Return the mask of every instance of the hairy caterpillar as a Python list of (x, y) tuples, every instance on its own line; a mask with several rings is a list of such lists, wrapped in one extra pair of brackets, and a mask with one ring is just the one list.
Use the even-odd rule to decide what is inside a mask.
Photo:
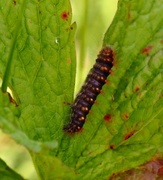
[(67, 125), (62, 129), (66, 132), (72, 134), (81, 130), (85, 122), (87, 114), (88, 114), (98, 95), (100, 93), (103, 86), (106, 82), (106, 80), (111, 71), (112, 65), (113, 67), (114, 54), (113, 50), (109, 47), (104, 47), (100, 52), (96, 60), (95, 64), (88, 74), (84, 84), (79, 92), (76, 97), (73, 104), (72, 103), (72, 108), (71, 119), (68, 125)]

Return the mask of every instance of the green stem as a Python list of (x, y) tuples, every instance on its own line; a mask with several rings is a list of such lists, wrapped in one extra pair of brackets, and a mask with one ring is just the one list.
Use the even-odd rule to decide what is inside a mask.
[(21, 8), (19, 14), (19, 16), (16, 27), (15, 26), (15, 30), (13, 34), (14, 34), (13, 37), (11, 44), (11, 47), (9, 51), (8, 59), (4, 75), (1, 89), (3, 91), (1, 92), (6, 92), (7, 88), (10, 75), (12, 65), (14, 57), (13, 59), (14, 50), (16, 45), (16, 43), (17, 37), (21, 26), (23, 15), (25, 7), (25, 4), (26, 0), (23, 0)]

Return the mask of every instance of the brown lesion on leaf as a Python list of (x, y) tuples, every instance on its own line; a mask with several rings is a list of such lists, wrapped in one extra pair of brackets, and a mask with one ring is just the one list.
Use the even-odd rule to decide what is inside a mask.
[(129, 113), (125, 112), (122, 117), (123, 117), (124, 120), (128, 120), (129, 116)]
[(140, 89), (139, 85), (138, 87), (137, 85), (134, 89), (134, 92), (138, 92)]
[(107, 114), (104, 116), (104, 120), (107, 122), (111, 122), (112, 115), (111, 114)]
[(123, 179), (134, 179), (151, 180), (157, 179), (159, 180), (163, 179), (163, 159), (161, 158), (156, 158), (158, 159), (153, 159), (150, 161), (146, 163), (135, 168), (129, 169), (129, 170), (114, 174), (110, 177), (109, 176), (109, 180), (116, 180), (120, 178)]
[(144, 55), (148, 56), (153, 47), (154, 46), (149, 45), (149, 46), (144, 47), (141, 51)]
[(132, 14), (132, 3), (129, 2), (126, 7), (126, 18), (128, 22), (134, 21), (132, 20), (135, 18), (134, 11)]
[(131, 17), (131, 8), (129, 3), (127, 11), (127, 20), (130, 21)]
[(16, 0), (13, 0), (13, 3), (16, 7), (17, 1)]
[(114, 144), (110, 144), (109, 147), (111, 150), (115, 149), (115, 145)]
[(71, 25), (69, 28), (66, 28), (67, 33), (68, 32), (74, 29), (73, 28)]
[(127, 94), (124, 93), (124, 97), (127, 98), (128, 98)]
[(124, 136), (124, 140), (126, 140), (133, 136), (135, 134), (136, 130), (134, 130), (130, 132)]
[(69, 64), (71, 64), (71, 59), (69, 57), (67, 60), (68, 65)]
[(61, 14), (61, 17), (62, 19), (67, 21), (69, 17), (69, 12), (65, 11), (64, 10)]

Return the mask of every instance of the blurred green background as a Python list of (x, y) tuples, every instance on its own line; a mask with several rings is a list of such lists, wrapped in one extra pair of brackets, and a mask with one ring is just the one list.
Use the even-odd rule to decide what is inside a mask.
[(73, 13), (73, 17), (72, 22), (76, 21), (77, 23), (76, 42), (77, 64), (77, 72), (75, 94), (79, 91), (82, 84), (91, 67), (92, 67), (95, 62), (98, 53), (102, 46), (102, 42), (104, 35), (110, 24), (115, 14), (118, 0), (103, 0), (99, 1), (89, 0), (85, 0), (81, 1), (71, 0)]
[[(73, 17), (72, 22), (76, 21), (77, 25), (76, 40), (77, 66), (77, 72), (76, 81), (75, 94), (78, 92), (89, 70), (93, 65), (98, 53), (102, 46), (102, 40), (106, 31), (110, 24), (113, 18), (116, 11), (117, 5), (117, 0), (99, 0), (101, 1), (87, 0), (80, 1), (74, 0), (70, 0), (72, 5)], [(32, 160), (27, 150), (22, 146), (17, 144), (7, 135), (0, 131), (0, 158), (4, 160), (7, 164), (10, 167), (16, 171), (20, 174), (26, 179), (31, 180), (37, 180), (37, 176), (33, 165)]]

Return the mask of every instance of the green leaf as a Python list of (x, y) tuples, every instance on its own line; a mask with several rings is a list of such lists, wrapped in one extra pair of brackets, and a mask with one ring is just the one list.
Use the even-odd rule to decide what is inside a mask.
[[(1, 26), (0, 30), (1, 44), (0, 53), (1, 57), (0, 66), (0, 72), (4, 84), (6, 84), (9, 78), (9, 86), (12, 92), (10, 94), (18, 106), (14, 107), (14, 105), (9, 103), (8, 97), (4, 94), (0, 93), (0, 124), (3, 131), (9, 134), (18, 142), (26, 146), (30, 151), (41, 178), (48, 177), (54, 179), (59, 176), (54, 171), (50, 171), (56, 163), (58, 169), (62, 170), (62, 175), (66, 176), (66, 171), (69, 175), (71, 171), (67, 167), (62, 165), (62, 163), (58, 163), (60, 160), (49, 155), (49, 151), (53, 150), (52, 155), (54, 155), (59, 149), (55, 150), (62, 138), (63, 134), (62, 130), (63, 126), (63, 121), (69, 113), (70, 109), (66, 102), (71, 102), (73, 98), (75, 75), (75, 59), (74, 34), (76, 27), (75, 23), (71, 24), (71, 18), (72, 14), (70, 4), (68, 0), (26, 1), (14, 1), (7, 2), (3, 0), (0, 3), (0, 18)], [(17, 30), (17, 21), (21, 22), (21, 26)], [(7, 70), (7, 76), (5, 72), (6, 64), (10, 64)], [(21, 18), (19, 12), (23, 12), (23, 16)], [(5, 86), (2, 85), (2, 90), (5, 91)], [(49, 169), (45, 170), (46, 164)], [(42, 153), (41, 157), (38, 153)]]
[[(85, 124), (82, 132), (72, 137), (65, 139), (63, 148), (66, 149), (66, 153), (60, 153), (60, 157), (71, 167), (75, 167), (78, 174), (78, 179), (107, 179), (114, 173), (135, 167), (149, 160), (154, 156), (158, 156), (161, 151), (162, 154), (162, 131), (163, 99), (163, 46), (162, 42), (163, 26), (163, 17), (159, 16), (163, 9), (162, 2), (152, 0), (148, 1), (132, 1), (127, 0), (123, 1), (119, 1), (117, 12), (113, 21), (104, 38), (104, 45), (110, 45), (115, 53), (115, 63), (111, 74), (108, 78), (108, 82), (103, 88), (103, 92), (97, 98), (96, 102), (93, 106)], [(70, 146), (68, 147), (68, 139)]]
[(22, 180), (25, 178), (23, 178), (18, 174), (8, 167), (4, 161), (0, 159), (0, 179), (3, 180)]

